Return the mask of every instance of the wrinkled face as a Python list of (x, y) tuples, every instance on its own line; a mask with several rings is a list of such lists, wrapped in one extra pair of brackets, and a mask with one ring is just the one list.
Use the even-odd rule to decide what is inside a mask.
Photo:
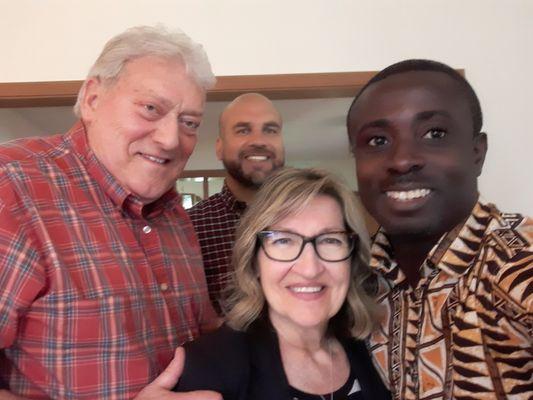
[(271, 103), (261, 99), (253, 99), (248, 101), (235, 104), (225, 112), (221, 119), (221, 134), (217, 140), (216, 149), (218, 159), (222, 161), (229, 174), (238, 182), (247, 187), (259, 187), (272, 171), (283, 166), (284, 162), (284, 151), (282, 135), (282, 125), (280, 116)]
[(148, 56), (132, 60), (125, 65), (116, 82), (106, 84), (94, 79), (89, 81), (81, 110), (83, 119), (87, 127), (89, 143), (96, 156), (126, 190), (136, 195), (146, 204), (155, 201), (171, 188), (182, 171), (196, 144), (198, 129), (203, 113), (205, 93), (186, 72), (183, 64), (178, 60)]
[(349, 117), (348, 128), (355, 156), (359, 191), (362, 201), (370, 213), (386, 230), (390, 235), (438, 237), (452, 228), (468, 216), (477, 199), (477, 178), (481, 172), (486, 149), (486, 136), (482, 134), (474, 135), (472, 117), (468, 103), (460, 85), (446, 74), (438, 72), (416, 71), (393, 75), (370, 86), (359, 99)]
[[(262, 249), (257, 252), (260, 281), (269, 309), (269, 314), (272, 324), (277, 330), (294, 328), (301, 329), (318, 327), (325, 328), (330, 320), (340, 309), (345, 300), (349, 285), (350, 277), (350, 259), (338, 262), (327, 262), (319, 259), (311, 243), (307, 243), (301, 254), (296, 260), (289, 262), (274, 261), (267, 257)], [(309, 237), (328, 232), (341, 231), (346, 230), (340, 204), (330, 196), (318, 195), (299, 213), (291, 215), (268, 229), (290, 231)]]

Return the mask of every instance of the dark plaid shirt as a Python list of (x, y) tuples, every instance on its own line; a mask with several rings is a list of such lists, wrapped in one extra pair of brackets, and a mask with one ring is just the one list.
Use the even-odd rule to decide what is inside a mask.
[(88, 145), (84, 128), (79, 122), (65, 135), (20, 140), (0, 146), (0, 388), (5, 388), (20, 396), (35, 399), (128, 399), (133, 397), (165, 368), (172, 357), (176, 346), (198, 336), (202, 328), (213, 321), (214, 314), (208, 298), (199, 249), (189, 218), (181, 206), (178, 194), (173, 190), (147, 207), (121, 186), (98, 161)]
[(230, 191), (225, 183), (222, 191), (198, 203), (188, 211), (200, 243), (203, 259), (209, 294), (216, 310), (220, 313), (221, 309), (219, 304), (223, 291), (229, 280), (231, 272), (231, 259), (234, 242), (235, 228), (246, 207), (245, 203), (237, 200)]

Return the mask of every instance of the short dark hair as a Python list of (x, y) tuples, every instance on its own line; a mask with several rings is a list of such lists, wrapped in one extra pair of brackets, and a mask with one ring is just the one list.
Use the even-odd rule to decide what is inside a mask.
[(349, 108), (347, 116), (347, 127), (349, 128), (350, 115), (358, 100), (368, 87), (375, 83), (380, 81), (392, 75), (414, 71), (427, 71), (440, 72), (446, 74), (458, 83), (464, 91), (465, 96), (469, 105), (473, 123), (474, 135), (478, 134), (481, 130), (483, 121), (481, 108), (479, 100), (474, 90), (468, 81), (459, 73), (454, 69), (447, 65), (437, 61), (422, 59), (410, 59), (398, 62), (387, 67), (370, 79), (363, 87), (355, 97)]

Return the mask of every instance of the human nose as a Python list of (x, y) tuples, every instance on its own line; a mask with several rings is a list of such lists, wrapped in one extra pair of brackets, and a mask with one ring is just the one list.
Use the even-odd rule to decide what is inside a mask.
[(155, 141), (165, 150), (175, 150), (179, 145), (179, 126), (178, 121), (176, 117), (170, 114), (169, 114), (160, 119), (154, 132), (152, 136)]
[(414, 140), (410, 139), (398, 141), (393, 145), (392, 153), (389, 159), (389, 171), (399, 174), (405, 174), (423, 169), (425, 162), (420, 150)]
[(250, 134), (248, 136), (248, 144), (261, 145), (265, 145), (267, 142), (265, 135), (260, 127), (253, 127), (251, 130)]
[(312, 240), (305, 243), (301, 253), (294, 265), (293, 270), (298, 273), (302, 276), (309, 279), (313, 278), (321, 274), (324, 269), (324, 266), (317, 253)]

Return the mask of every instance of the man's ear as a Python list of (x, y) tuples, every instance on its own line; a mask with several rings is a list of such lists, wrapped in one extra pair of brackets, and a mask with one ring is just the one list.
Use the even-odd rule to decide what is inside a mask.
[(90, 123), (94, 118), (94, 114), (101, 96), (101, 93), (103, 89), (103, 85), (101, 81), (98, 77), (92, 77), (88, 78), (84, 85), (83, 93), (80, 104), (80, 110), (82, 118), (86, 123)]
[(222, 141), (223, 139), (219, 136), (218, 135), (215, 145), (216, 156), (219, 161), (222, 161), (223, 145)]
[(477, 176), (480, 176), (481, 174), (488, 146), (487, 136), (485, 132), (481, 132), (474, 136), (473, 140), (474, 140), (473, 146), (474, 156), (474, 163), (477, 168)]

